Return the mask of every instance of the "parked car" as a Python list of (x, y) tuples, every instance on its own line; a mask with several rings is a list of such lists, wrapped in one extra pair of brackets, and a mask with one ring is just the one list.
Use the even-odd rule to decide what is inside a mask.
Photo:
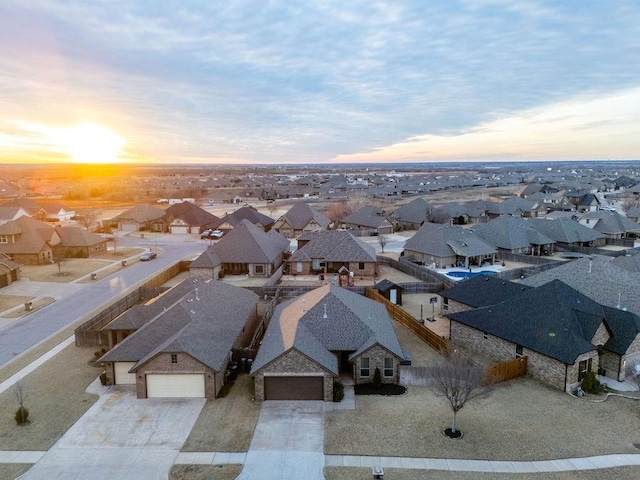
[(209, 238), (214, 238), (218, 239), (222, 237), (224, 234), (225, 233), (219, 230), (215, 230), (210, 233)]
[(208, 229), (206, 230), (204, 230), (201, 234), (201, 239), (208, 239), (210, 235), (212, 232), (212, 230)]
[(140, 261), (149, 261), (154, 259), (157, 257), (157, 253), (153, 252), (146, 252), (140, 255)]

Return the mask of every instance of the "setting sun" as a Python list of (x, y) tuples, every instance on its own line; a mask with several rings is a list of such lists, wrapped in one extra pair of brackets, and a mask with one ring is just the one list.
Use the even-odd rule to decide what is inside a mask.
[(124, 139), (109, 129), (93, 123), (86, 122), (70, 128), (63, 133), (61, 139), (73, 160), (78, 163), (114, 163), (119, 161), (119, 155), (122, 148), (126, 143)]

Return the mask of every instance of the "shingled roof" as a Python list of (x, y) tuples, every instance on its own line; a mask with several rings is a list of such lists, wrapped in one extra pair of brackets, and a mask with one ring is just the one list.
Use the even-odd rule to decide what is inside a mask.
[(62, 246), (69, 247), (88, 247), (97, 245), (102, 243), (106, 243), (107, 239), (101, 236), (77, 226), (62, 226), (54, 228), (60, 237)]
[(344, 230), (323, 230), (321, 231), (303, 233), (298, 239), (298, 241), (308, 241), (291, 256), (289, 261), (294, 262), (307, 262), (313, 259), (323, 259), (330, 262), (376, 262), (375, 248)]
[(141, 205), (138, 205), (127, 210), (112, 219), (114, 221), (132, 220), (138, 223), (144, 223), (162, 218), (165, 213), (165, 211), (152, 205), (145, 204)]
[[(127, 361), (136, 362), (132, 372), (160, 353), (184, 352), (215, 371), (219, 371), (228, 357), (230, 350), (242, 331), (248, 318), (255, 312), (258, 296), (249, 290), (215, 281), (205, 283), (190, 279), (183, 281), (176, 294), (181, 295), (177, 302), (172, 303), (161, 301), (162, 312), (147, 322), (134, 333), (130, 335), (101, 358), (100, 362), (112, 362)], [(167, 296), (166, 300), (175, 300)]]
[(488, 306), (498, 304), (532, 289), (532, 287), (489, 276), (481, 275), (458, 282), (450, 288), (440, 293), (441, 296), (475, 308)]
[(246, 220), (255, 225), (259, 223), (268, 230), (275, 221), (275, 220), (249, 207), (243, 207), (233, 212), (226, 215), (212, 225), (217, 228), (224, 223), (228, 223), (235, 227), (240, 224), (242, 220)]
[(590, 242), (603, 238), (604, 235), (585, 226), (584, 226), (573, 220), (564, 218), (551, 220), (547, 219), (530, 218), (526, 220), (530, 226), (557, 242), (568, 244)]
[(474, 232), (489, 244), (497, 248), (510, 250), (530, 247), (532, 245), (546, 245), (555, 243), (554, 241), (542, 233), (532, 228), (525, 219), (519, 217), (505, 216), (501, 216), (486, 223), (480, 224), (473, 227)]
[(311, 220), (315, 220), (318, 225), (322, 228), (326, 228), (331, 222), (327, 217), (310, 206), (306, 203), (299, 202), (293, 205), (282, 217), (293, 229), (302, 229), (308, 225)]
[(171, 222), (175, 219), (183, 220), (187, 225), (194, 226), (204, 227), (218, 222), (220, 218), (212, 214), (188, 201), (184, 201), (170, 206), (166, 209), (164, 218), (167, 222)]
[(422, 198), (419, 197), (400, 207), (394, 211), (393, 215), (398, 221), (414, 223), (415, 224), (422, 224), (426, 219), (429, 212), (433, 210), (434, 206)]
[(424, 223), (412, 238), (407, 240), (405, 244), (405, 249), (436, 256), (437, 257), (447, 257), (453, 254), (467, 256), (489, 255), (496, 253), (496, 249), (481, 239), (478, 235), (471, 231), (458, 226), (437, 224), (433, 223)]
[(372, 228), (377, 228), (384, 224), (390, 224), (386, 217), (381, 209), (371, 206), (364, 206), (347, 216), (340, 221), (344, 224), (355, 225)]
[(338, 366), (335, 351), (347, 351), (352, 352), (350, 360), (377, 343), (402, 359), (403, 353), (384, 305), (334, 285), (326, 285), (280, 305), (276, 309), (263, 339), (261, 347), (253, 364), (252, 373), (256, 372), (289, 350), (294, 349), (309, 357), (334, 374), (338, 375)]
[(560, 281), (555, 280), (540, 287), (532, 289), (499, 304), (471, 310), (449, 314), (450, 319), (561, 361), (566, 364), (573, 365), (579, 355), (592, 351), (597, 348), (590, 342), (605, 318), (603, 307), (594, 301)]
[(58, 245), (60, 241), (59, 236), (56, 232), (54, 227), (48, 224), (34, 219), (28, 216), (21, 216), (19, 218), (0, 225), (0, 235), (10, 235), (15, 236), (15, 242), (4, 243), (0, 244), (0, 252), (4, 253), (8, 255), (15, 254), (36, 254), (48, 249), (53, 246)]
[(272, 263), (288, 249), (290, 245), (289, 241), (281, 235), (276, 232), (270, 232), (266, 233), (247, 219), (241, 221), (226, 235), (210, 248), (218, 257), (223, 263), (266, 264)]

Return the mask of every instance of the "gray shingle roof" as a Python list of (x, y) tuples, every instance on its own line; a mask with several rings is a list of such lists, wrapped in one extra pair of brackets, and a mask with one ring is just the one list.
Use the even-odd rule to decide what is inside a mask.
[(535, 229), (557, 242), (568, 244), (590, 242), (603, 238), (604, 235), (585, 226), (584, 226), (573, 220), (564, 218), (551, 220), (547, 219), (530, 218), (526, 221)]
[(247, 321), (255, 312), (258, 296), (251, 291), (216, 281), (200, 282), (191, 279), (183, 281), (179, 293), (188, 290), (178, 301), (148, 322), (104, 355), (99, 361), (136, 361), (133, 371), (160, 353), (173, 353), (184, 352), (217, 372), (221, 369), (233, 345), (240, 335)]
[(394, 211), (393, 215), (397, 220), (411, 223), (420, 224), (426, 220), (427, 214), (435, 207), (422, 198), (419, 197), (406, 204), (401, 206)]
[(244, 263), (267, 264), (272, 263), (288, 250), (290, 244), (288, 240), (276, 232), (272, 232), (266, 233), (248, 220), (244, 219), (237, 226), (210, 248), (223, 263)]
[(508, 216), (500, 216), (493, 220), (473, 227), (473, 231), (490, 245), (500, 248), (510, 250), (530, 247), (532, 245), (545, 245), (555, 243), (554, 241), (531, 227), (524, 218)]
[(34, 219), (26, 215), (20, 217), (16, 220), (10, 221), (0, 226), (0, 234), (7, 235), (15, 235), (15, 242), (12, 242), (0, 244), (0, 252), (7, 254), (35, 254), (49, 249), (59, 243), (59, 237), (54, 227), (48, 224)]
[(300, 248), (290, 257), (289, 261), (294, 262), (298, 261), (307, 262), (313, 259), (322, 259), (333, 262), (376, 262), (375, 248), (344, 230), (325, 230), (327, 231), (307, 232), (302, 234), (298, 240), (310, 240)]
[(351, 358), (361, 350), (377, 343), (399, 357), (403, 358), (403, 353), (384, 305), (334, 285), (326, 285), (278, 306), (268, 328), (253, 366), (252, 373), (256, 372), (290, 349), (295, 349), (308, 356), (333, 373), (338, 374), (337, 358), (331, 351), (344, 351), (355, 352)]
[(227, 222), (235, 227), (240, 224), (242, 220), (246, 220), (255, 225), (259, 223), (267, 229), (275, 222), (275, 220), (249, 207), (243, 207), (233, 212), (226, 215), (212, 225), (216, 228), (226, 222)]
[(123, 212), (119, 215), (113, 218), (114, 221), (132, 220), (138, 223), (144, 223), (162, 218), (166, 211), (151, 205), (143, 204), (131, 208)]
[(458, 282), (453, 286), (445, 291), (441, 292), (441, 296), (475, 308), (498, 304), (523, 293), (531, 289), (532, 287), (488, 276), (481, 275)]
[(69, 247), (86, 247), (98, 245), (107, 242), (107, 239), (77, 226), (62, 226), (60, 227), (56, 227), (56, 231), (60, 237), (62, 246)]
[(169, 206), (165, 212), (164, 219), (169, 222), (173, 221), (175, 219), (179, 219), (183, 221), (188, 225), (192, 226), (205, 227), (211, 225), (220, 220), (218, 217), (195, 205), (190, 202), (187, 201)]
[(384, 224), (390, 224), (382, 210), (376, 207), (370, 206), (365, 206), (342, 219), (341, 223), (345, 224), (361, 226), (372, 228), (377, 228)]
[(448, 315), (451, 319), (558, 360), (570, 365), (575, 363), (577, 356), (597, 348), (590, 342), (597, 330), (605, 319), (603, 309), (599, 304), (560, 281), (555, 280), (540, 287), (530, 290), (499, 304)]
[(483, 240), (476, 234), (470, 230), (457, 226), (429, 223), (425, 223), (420, 228), (415, 235), (406, 241), (405, 245), (405, 249), (439, 257), (446, 257), (458, 253), (465, 256), (488, 255), (498, 252), (494, 248)]
[(325, 228), (330, 224), (330, 220), (324, 215), (305, 203), (300, 202), (293, 205), (282, 217), (293, 229), (302, 229), (309, 224), (310, 220), (315, 220), (321, 228)]

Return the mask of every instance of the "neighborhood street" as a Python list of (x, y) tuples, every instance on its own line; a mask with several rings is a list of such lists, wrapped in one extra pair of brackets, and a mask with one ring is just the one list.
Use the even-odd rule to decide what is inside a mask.
[[(54, 297), (62, 297), (53, 303), (28, 315), (0, 330), (0, 366), (11, 360), (65, 327), (69, 326), (91, 311), (99, 308), (114, 297), (137, 286), (158, 271), (184, 258), (191, 258), (205, 250), (205, 244), (188, 238), (167, 235), (159, 238), (155, 241), (154, 249), (161, 250), (157, 258), (148, 262), (140, 262), (124, 267), (119, 271), (93, 283), (75, 283), (73, 289), (67, 284), (56, 285), (48, 283), (51, 290), (48, 295)], [(41, 293), (29, 291), (31, 285), (28, 280), (21, 280), (4, 288), (3, 293), (9, 295), (38, 295)], [(130, 237), (121, 237), (118, 246), (149, 246), (149, 241)], [(39, 282), (34, 282), (33, 287), (39, 288)]]

